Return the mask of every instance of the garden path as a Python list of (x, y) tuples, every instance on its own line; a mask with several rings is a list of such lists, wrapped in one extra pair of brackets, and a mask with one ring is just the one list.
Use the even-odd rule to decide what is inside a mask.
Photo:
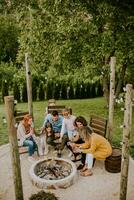
[[(84, 177), (78, 176), (78, 179), (76, 183), (75, 183), (71, 186), (65, 189), (49, 190), (50, 191), (54, 193), (58, 198), (59, 196), (59, 200), (90, 200), (88, 199), (95, 200), (119, 200), (120, 180), (120, 173), (115, 173), (115, 174), (107, 172), (104, 167), (104, 163), (101, 161), (97, 161), (95, 164), (93, 171), (93, 176), (89, 177)], [(12, 174), (12, 170), (9, 145), (4, 145), (0, 147), (0, 200), (15, 200), (14, 189)], [(37, 193), (40, 189), (36, 188), (38, 187), (33, 186), (29, 178), (29, 174), (28, 174), (31, 164), (27, 159), (27, 154), (23, 154), (22, 156), (21, 154), (21, 161), (22, 179), (23, 183), (24, 199), (28, 200), (31, 194)], [(134, 162), (131, 158), (130, 161), (129, 169), (128, 184), (128, 189), (127, 200), (133, 200), (134, 194)], [(66, 154), (64, 154), (64, 157), (66, 157)]]

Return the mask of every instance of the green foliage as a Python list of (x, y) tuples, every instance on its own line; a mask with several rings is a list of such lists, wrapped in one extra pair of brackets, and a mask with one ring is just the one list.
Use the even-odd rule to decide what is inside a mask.
[(29, 199), (30, 200), (58, 200), (58, 198), (52, 193), (46, 192), (42, 190), (43, 191), (38, 192), (37, 194), (33, 194)]
[(74, 88), (72, 84), (70, 84), (69, 87), (69, 91), (68, 98), (70, 99), (74, 99)]
[(58, 100), (59, 98), (60, 100), (60, 96), (61, 84), (57, 82), (56, 84), (55, 82), (54, 93), (54, 97), (53, 95), (54, 99)]
[(36, 74), (32, 74), (32, 95), (33, 101), (36, 101), (37, 99), (37, 90), (39, 86), (39, 76)]
[(50, 81), (47, 83), (46, 92), (46, 97), (47, 101), (48, 99), (52, 99), (52, 89), (53, 91), (52, 83)]
[(19, 102), (20, 102), (20, 98), (21, 98), (20, 94), (20, 90), (19, 86), (17, 82), (14, 82), (13, 87), (13, 91), (14, 99), (18, 101)]
[(2, 85), (2, 98), (4, 101), (4, 96), (8, 96), (9, 94), (9, 86), (7, 80), (3, 80)]
[[(111, 56), (117, 56), (116, 72), (117, 74), (116, 79), (117, 85), (121, 79), (125, 82), (129, 82), (133, 83), (134, 43), (134, 36), (133, 32), (134, 24), (134, 5), (129, 0), (125, 0), (121, 3), (120, 1), (115, 1), (113, 2), (109, 0), (83, 1), (84, 0), (76, 1), (70, 0), (66, 1), (44, 0), (32, 0), (14, 1), (1, 1), (0, 5), (0, 9), (2, 12), (0, 26), (0, 61), (4, 61), (8, 62), (11, 60), (23, 66), (24, 59), (24, 55), (27, 51), (30, 56), (30, 66), (33, 74), (34, 69), (38, 75), (38, 85), (42, 80), (47, 91), (47, 98), (54, 98), (59, 99), (56, 87), (55, 83), (71, 83), (76, 88), (75, 92), (77, 98), (83, 98), (98, 96), (98, 92), (97, 85), (89, 87), (89, 83), (99, 80), (102, 72), (104, 73), (107, 80), (107, 85), (109, 82), (109, 61)], [(14, 74), (14, 78), (10, 85), (17, 78), (24, 81), (19, 81), (18, 85), (22, 88), (25, 80), (23, 76), (24, 72), (19, 69), (17, 73)], [(122, 77), (120, 72), (123, 65), (126, 65), (126, 76)], [(34, 100), (37, 99), (37, 92), (34, 82), (33, 95)], [(53, 82), (49, 88), (46, 80)], [(64, 88), (62, 88), (60, 97), (62, 95)], [(69, 92), (64, 98), (68, 98)], [(82, 90), (80, 84), (84, 85)], [(79, 84), (79, 89), (77, 86), (77, 81)], [(88, 84), (86, 88), (84, 84)]]
[(61, 86), (61, 99), (67, 99), (67, 85), (64, 83), (62, 83)]
[(0, 63), (3, 62), (7, 62), (14, 61), (15, 63), (16, 57), (16, 56), (18, 49), (18, 29), (15, 23), (15, 21), (12, 16), (4, 15), (5, 16), (0, 15)]
[(42, 82), (39, 87), (39, 100), (44, 100), (45, 98), (45, 93), (44, 88)]
[(28, 101), (27, 94), (27, 90), (26, 83), (24, 83), (22, 89), (22, 100), (23, 102), (27, 102)]
[(0, 65), (0, 89), (2, 85), (3, 80), (4, 81), (8, 83), (8, 85), (12, 86), (13, 80), (14, 75), (16, 71), (16, 69), (12, 62), (11, 63), (7, 63), (1, 62)]

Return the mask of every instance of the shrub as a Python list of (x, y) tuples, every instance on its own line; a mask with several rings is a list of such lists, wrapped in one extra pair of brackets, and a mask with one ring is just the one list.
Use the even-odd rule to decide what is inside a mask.
[(42, 190), (43, 191), (38, 192), (37, 194), (33, 194), (29, 199), (30, 200), (58, 200), (58, 198), (52, 193), (46, 192)]
[(45, 99), (45, 95), (44, 88), (43, 84), (41, 83), (39, 87), (39, 100), (41, 101)]
[(13, 89), (14, 99), (18, 101), (19, 103), (20, 101), (20, 90), (18, 85), (15, 81), (13, 87)]

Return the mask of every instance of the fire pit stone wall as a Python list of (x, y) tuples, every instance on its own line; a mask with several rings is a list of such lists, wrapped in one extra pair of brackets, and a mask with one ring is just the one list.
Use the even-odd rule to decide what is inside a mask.
[(34, 185), (42, 189), (53, 189), (62, 188), (66, 188), (73, 184), (77, 179), (77, 170), (75, 164), (71, 161), (67, 159), (59, 158), (51, 158), (51, 157), (49, 158), (40, 160), (33, 164), (29, 170), (30, 178), (33, 184)]

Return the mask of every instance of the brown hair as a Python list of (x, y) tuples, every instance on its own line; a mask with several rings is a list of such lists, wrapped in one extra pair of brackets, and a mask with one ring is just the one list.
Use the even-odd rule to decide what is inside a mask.
[(75, 119), (74, 124), (77, 128), (77, 122), (80, 122), (83, 126), (87, 126), (87, 122), (85, 118), (81, 116), (79, 116)]
[(30, 131), (30, 125), (28, 123), (29, 119), (32, 119), (32, 116), (28, 114), (24, 116), (22, 122), (23, 120), (23, 124), (26, 130), (26, 132)]
[(45, 129), (50, 128), (51, 128), (51, 132), (53, 136), (54, 134), (52, 124), (49, 122), (48, 121), (45, 125), (44, 130), (47, 136), (47, 130)]

